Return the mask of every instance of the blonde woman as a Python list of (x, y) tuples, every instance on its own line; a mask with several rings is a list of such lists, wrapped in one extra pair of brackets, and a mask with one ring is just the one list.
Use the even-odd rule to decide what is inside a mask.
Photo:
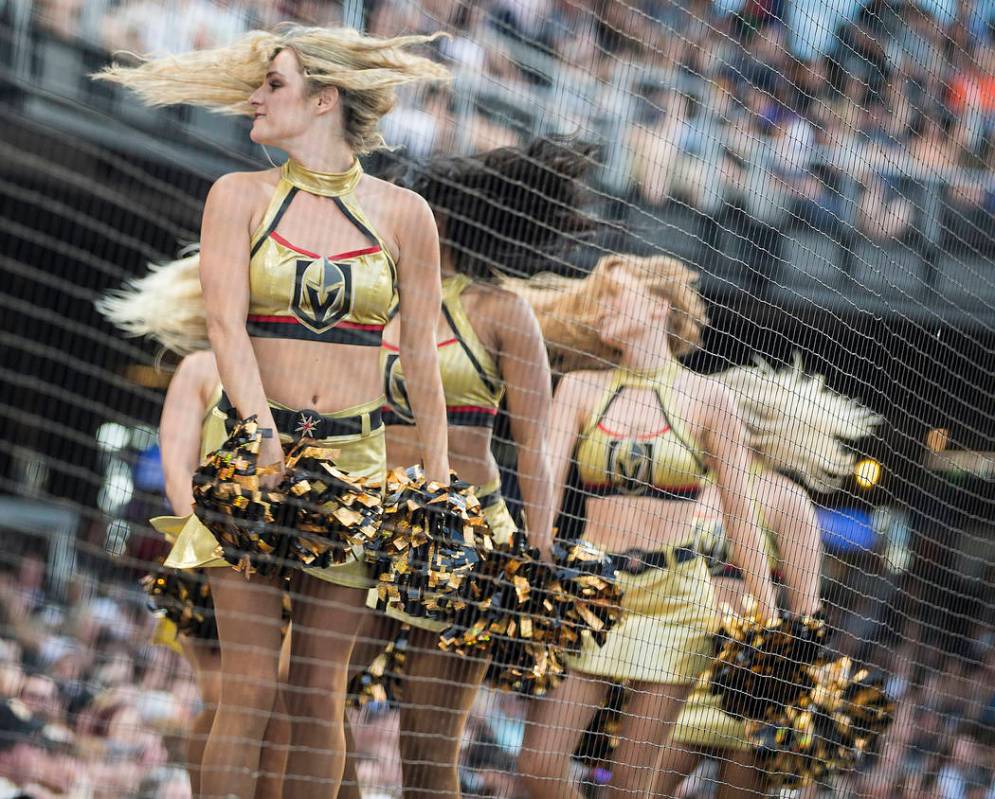
[[(430, 208), (415, 194), (365, 175), (356, 157), (383, 144), (376, 125), (393, 104), (395, 86), (447, 78), (444, 68), (410, 51), (432, 37), (370, 38), (351, 30), (287, 26), (273, 33), (253, 32), (225, 48), (148, 61), (134, 68), (111, 67), (98, 77), (132, 87), (149, 105), (188, 104), (252, 116), (252, 141), (282, 149), (290, 156), (283, 168), (223, 175), (210, 190), (204, 209), (199, 258), (207, 331), (225, 391), (215, 411), (231, 422), (255, 415), (263, 434), (260, 463), (273, 468), (263, 485), (276, 485), (283, 469), (284, 447), (305, 435), (336, 451), (335, 466), (350, 474), (376, 482), (385, 476), (379, 344), (396, 295), (406, 321), (400, 339), (412, 409), (419, 417), (421, 453), (427, 478), (449, 485), (445, 408), (434, 342), (440, 291), (438, 236)], [(277, 576), (238, 574), (217, 553), (217, 541), (194, 517), (181, 532), (165, 565), (178, 568), (208, 568), (218, 624), (223, 673), (220, 703), (204, 753), (200, 790), (207, 796), (254, 796), (259, 771), (261, 743), (274, 707), (281, 642), (282, 587)], [(292, 727), (285, 793), (304, 799), (337, 794), (345, 756), (343, 719), (349, 657), (372, 581), (365, 564), (355, 562), (292, 573), (293, 615), (292, 658), (286, 703)]]
[[(737, 367), (714, 376), (730, 390), (745, 421), (750, 457), (750, 483), (755, 517), (763, 532), (769, 565), (783, 586), (787, 610), (796, 615), (812, 615), (820, 609), (821, 541), (814, 506), (805, 488), (820, 492), (836, 490), (844, 477), (852, 472), (855, 457), (849, 445), (870, 435), (881, 419), (858, 402), (827, 389), (822, 376), (805, 375), (798, 357), (792, 367), (776, 371), (760, 360), (756, 367)], [(763, 795), (762, 774), (754, 767), (752, 749), (746, 737), (743, 721), (723, 712), (718, 697), (699, 684), (681, 714), (672, 739), (679, 754), (657, 783), (657, 794), (670, 797), (705, 752), (719, 752), (718, 797)], [(719, 605), (739, 608), (746, 593), (741, 570), (731, 562), (718, 508), (718, 492), (711, 486), (703, 494), (701, 504), (712, 511), (717, 524), (703, 526), (698, 549), (707, 552)], [(784, 475), (792, 474), (801, 484)]]
[[(216, 406), (221, 387), (215, 359), (210, 351), (200, 351), (187, 356), (182, 360), (171, 379), (161, 413), (159, 435), (166, 496), (173, 509), (189, 509), (193, 504), (191, 477), (205, 454), (204, 443), (221, 435), (225, 420), (210, 411)], [(205, 744), (213, 722), (221, 691), (221, 663), (216, 638), (197, 637), (177, 632), (174, 626), (161, 619), (160, 627), (173, 627), (172, 634), (161, 637), (159, 642), (177, 647), (193, 669), (200, 696), (202, 709), (193, 722), (187, 744), (187, 760), (193, 796), (200, 796), (200, 769)], [(267, 727), (260, 766), (262, 774), (257, 785), (255, 799), (280, 799), (289, 731), (285, 711), (272, 714)], [(159, 517), (150, 521), (154, 527), (171, 539), (179, 532), (186, 521), (185, 517)], [(287, 663), (281, 663), (281, 677), (285, 676)]]
[(513, 285), (532, 303), (555, 361), (565, 373), (554, 395), (550, 455), (557, 500), (563, 497), (572, 466), (586, 495), (584, 538), (614, 556), (619, 586), (624, 592), (622, 619), (608, 635), (603, 647), (588, 639), (580, 655), (569, 660), (570, 675), (555, 691), (531, 703), (519, 768), (531, 797), (580, 797), (570, 778), (570, 758), (596, 710), (602, 705), (610, 682), (629, 681), (634, 694), (620, 730), (615, 769), (607, 796), (643, 795), (653, 789), (658, 769), (669, 770), (673, 752), (664, 745), (695, 680), (708, 663), (715, 618), (713, 590), (705, 562), (694, 548), (693, 526), (699, 499), (710, 475), (718, 489), (733, 557), (743, 565), (746, 586), (768, 617), (776, 612), (773, 590), (748, 497), (748, 453), (742, 424), (730, 392), (716, 381), (688, 372), (676, 359), (697, 346), (706, 311), (695, 287), (695, 274), (673, 258), (611, 255), (603, 259), (585, 280), (547, 278)]

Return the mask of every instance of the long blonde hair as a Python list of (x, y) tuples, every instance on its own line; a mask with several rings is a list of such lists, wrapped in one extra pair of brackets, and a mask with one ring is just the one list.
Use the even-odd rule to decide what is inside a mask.
[(148, 106), (184, 104), (202, 106), (225, 114), (252, 115), (249, 97), (263, 83), (271, 60), (285, 48), (294, 52), (312, 93), (333, 86), (341, 92), (346, 141), (358, 155), (385, 146), (377, 127), (380, 119), (394, 107), (396, 87), (417, 82), (449, 79), (448, 69), (428, 58), (414, 54), (409, 49), (427, 43), (444, 34), (401, 36), (387, 39), (365, 36), (350, 28), (322, 28), (283, 23), (272, 32), (252, 31), (226, 47), (144, 60), (137, 66), (111, 65), (93, 77), (116, 83), (132, 88)]
[(856, 456), (848, 445), (871, 434), (882, 419), (856, 400), (826, 388), (824, 375), (806, 375), (800, 356), (796, 352), (792, 365), (778, 371), (758, 357), (754, 367), (735, 367), (715, 376), (732, 391), (747, 430), (750, 446), (769, 467), (794, 474), (813, 490), (825, 492), (837, 489), (844, 477), (852, 472)]
[(204, 300), (199, 275), (199, 252), (195, 251), (177, 260), (161, 264), (150, 264), (148, 273), (143, 276), (131, 279), (121, 288), (110, 292), (95, 303), (99, 312), (128, 336), (152, 338), (167, 350), (183, 355), (209, 348)]
[(696, 287), (698, 274), (676, 259), (665, 256), (640, 257), (627, 254), (613, 254), (601, 258), (590, 274), (583, 278), (572, 278), (543, 273), (527, 280), (507, 278), (503, 284), (527, 300), (535, 311), (550, 353), (553, 368), (562, 373), (583, 369), (603, 369), (618, 362), (621, 353), (601, 340), (596, 323), (600, 312), (598, 298), (611, 290), (617, 278), (617, 270), (625, 270), (644, 284), (648, 291), (669, 301), (671, 305), (669, 342), (672, 353), (679, 358), (700, 346), (702, 328), (708, 323), (705, 305)]

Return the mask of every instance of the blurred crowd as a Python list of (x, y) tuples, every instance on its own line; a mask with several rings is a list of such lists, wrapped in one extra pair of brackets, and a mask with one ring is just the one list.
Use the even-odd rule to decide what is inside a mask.
[[(557, 131), (599, 139), (605, 146), (603, 181), (612, 192), (653, 207), (673, 202), (714, 216), (729, 208), (741, 209), (762, 222), (784, 226), (785, 221), (829, 232), (848, 225), (874, 241), (913, 236), (925, 226), (926, 184), (942, 184), (944, 206), (956, 221), (953, 238), (963, 237), (995, 209), (993, 125), (995, 118), (995, 7), (982, 0), (923, 0), (923, 4), (894, 0), (850, 0), (827, 10), (811, 0), (641, 0), (623, 3), (606, 0), (485, 0), (469, 3), (440, 0), (368, 0), (360, 5), (367, 30), (378, 35), (445, 30), (452, 36), (437, 43), (437, 56), (454, 67), (455, 84), (402, 98), (401, 106), (384, 120), (388, 140), (419, 156), (434, 151), (471, 151), (513, 142), (534, 133)], [(343, 3), (326, 0), (46, 0), (35, 4), (39, 23), (62, 37), (77, 37), (107, 49), (160, 54), (224, 44), (246, 30), (288, 20), (325, 25), (343, 22)]]
[(150, 645), (151, 617), (134, 586), (122, 581), (98, 582), (93, 573), (79, 572), (67, 596), (57, 600), (47, 589), (44, 555), (28, 551), (0, 568), (0, 798), (25, 797), (32, 799), (119, 799), (126, 796), (147, 799), (184, 799), (190, 795), (188, 779), (181, 763), (185, 734), (200, 704), (186, 661), (167, 648)]
[[(0, 799), (190, 799), (190, 787), (183, 767), (186, 733), (201, 707), (194, 678), (186, 661), (170, 648), (152, 644), (154, 619), (138, 586), (142, 564), (152, 560), (162, 543), (139, 522), (160, 510), (163, 502), (151, 485), (128, 506), (124, 517), (134, 522), (126, 562), (112, 560), (100, 550), (82, 549), (69, 586), (58, 595), (47, 572), (45, 539), (28, 536), (22, 541), (8, 540), (0, 566)], [(995, 581), (995, 565), (979, 580), (971, 580), (968, 568), (957, 580), (926, 556), (899, 570), (891, 563), (886, 535), (871, 549), (828, 549), (822, 584), (830, 625), (836, 632), (830, 648), (888, 674), (887, 691), (897, 704), (896, 718), (878, 748), (854, 773), (837, 775), (828, 795), (888, 799), (995, 799), (995, 611), (980, 587)], [(525, 729), (525, 699), (484, 688), (477, 696), (464, 737), (461, 777), (465, 795), (511, 799), (523, 795), (514, 772)], [(358, 774), (366, 799), (395, 799), (400, 796), (401, 774), (398, 753), (398, 710), (387, 703), (371, 701), (351, 713)], [(707, 799), (716, 793), (717, 761), (707, 761), (681, 786), (681, 799)], [(610, 762), (574, 766), (592, 798), (609, 777)], [(815, 790), (800, 795), (804, 799), (821, 795)]]

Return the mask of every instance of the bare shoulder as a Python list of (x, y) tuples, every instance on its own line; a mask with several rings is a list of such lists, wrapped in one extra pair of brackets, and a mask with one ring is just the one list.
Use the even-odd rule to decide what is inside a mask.
[(400, 215), (431, 216), (431, 210), (425, 199), (415, 192), (382, 179), (367, 175), (364, 179), (361, 191), (367, 196), (360, 199), (386, 208), (394, 215)]
[(577, 370), (563, 375), (556, 388), (556, 398), (561, 399), (572, 399), (577, 400), (586, 406), (592, 404), (594, 398), (598, 396), (606, 389), (610, 382), (612, 374), (611, 370)]
[(715, 378), (697, 373), (682, 367), (675, 380), (674, 387), (676, 392), (690, 401), (701, 404), (701, 407), (713, 408), (719, 411), (726, 411), (733, 407), (731, 394), (727, 388)]
[(232, 222), (254, 226), (262, 217), (279, 180), (279, 169), (271, 169), (260, 171), (226, 173), (216, 180), (209, 191), (205, 205), (205, 215), (217, 220)]
[[(518, 329), (513, 332), (526, 332), (530, 329), (538, 330), (538, 322), (531, 306), (524, 298), (509, 290), (493, 284), (488, 284), (481, 286), (476, 286), (470, 289), (474, 297), (475, 304), (480, 313), (485, 314), (501, 327), (509, 328), (513, 326)], [(521, 329), (522, 325), (526, 326), (526, 330)]]

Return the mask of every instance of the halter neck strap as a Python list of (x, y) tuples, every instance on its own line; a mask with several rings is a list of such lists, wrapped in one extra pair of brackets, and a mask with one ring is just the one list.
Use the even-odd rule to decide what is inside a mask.
[(296, 188), (311, 194), (329, 197), (338, 197), (352, 193), (358, 184), (363, 174), (363, 170), (359, 161), (355, 160), (352, 165), (347, 171), (338, 173), (329, 173), (313, 171), (290, 158), (282, 167), (282, 178)]

